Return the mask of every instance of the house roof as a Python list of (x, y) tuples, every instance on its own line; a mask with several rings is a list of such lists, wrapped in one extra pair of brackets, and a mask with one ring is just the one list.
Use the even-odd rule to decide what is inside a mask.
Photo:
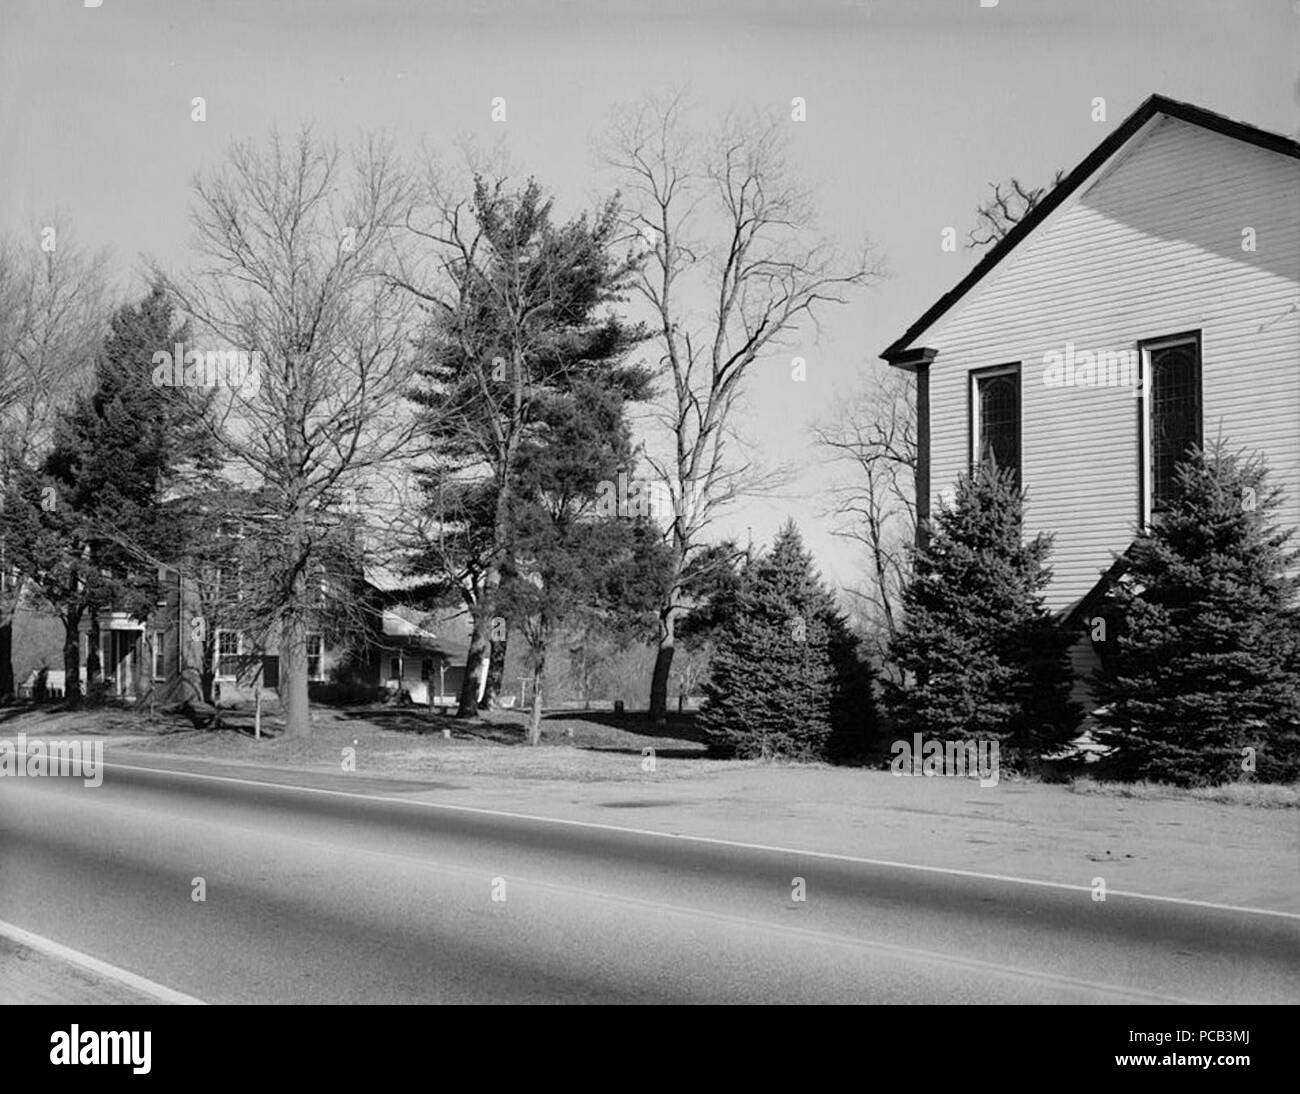
[(419, 613), (398, 607), (383, 609), (381, 626), (383, 647), (387, 649), (414, 649), (440, 654), (452, 661), (462, 660), (469, 651), (469, 629), (463, 612), (458, 615), (447, 614), (440, 616), (430, 613)]
[(420, 575), (411, 575), (384, 566), (366, 566), (364, 572), (365, 581), (380, 592), (407, 592), (421, 589), (429, 584), (428, 577)]
[(954, 288), (940, 298), (895, 341), (880, 354), (884, 361), (908, 370), (934, 354), (919, 347), (912, 347), (912, 342), (963, 298), (1045, 219), (1077, 190), (1156, 115), (1164, 115), (1284, 155), (1300, 158), (1300, 143), (1287, 137), (1243, 123), (1194, 105), (1153, 93), (1083, 160), (968, 272)]

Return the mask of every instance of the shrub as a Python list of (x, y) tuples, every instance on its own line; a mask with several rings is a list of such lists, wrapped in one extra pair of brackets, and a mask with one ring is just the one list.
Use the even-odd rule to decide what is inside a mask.
[(1122, 777), (1196, 786), (1214, 785), (1239, 778), (1253, 766), (1256, 778), (1282, 783), (1300, 777), (1300, 579), (1294, 571), (1300, 553), (1288, 547), (1294, 530), (1280, 530), (1274, 522), (1282, 492), (1267, 487), (1267, 468), (1262, 459), (1227, 453), (1221, 441), (1206, 451), (1197, 450), (1177, 468), (1175, 498), (1121, 557), (1126, 570), (1107, 594), (1106, 613), (1114, 623), (1114, 648), (1094, 678), (1101, 703), (1099, 738), (1114, 749), (1107, 766)]
[(1052, 538), (1041, 533), (1028, 543), (1022, 540), (1023, 495), (1010, 472), (984, 467), (958, 480), (953, 504), (935, 514), (930, 541), (915, 552), (913, 576), (903, 595), (904, 620), (887, 653), (902, 682), (885, 682), (883, 700), (892, 730), (904, 738), (916, 733), (947, 740), (992, 739), (999, 742), (1000, 761), (1011, 766), (1034, 766), (1043, 754), (1058, 749), (1072, 738), (1082, 717), (1082, 708), (1068, 699), (1072, 680), (1066, 655), (1071, 639), (1043, 602), (1042, 592), (1052, 576), (1047, 564)]
[(857, 657), (856, 640), (835, 605), (833, 595), (822, 585), (792, 521), (779, 532), (770, 552), (747, 564), (735, 593), (735, 603), (719, 628), (699, 722), (714, 753), (745, 758), (852, 759), (861, 753), (872, 722), (869, 672)]

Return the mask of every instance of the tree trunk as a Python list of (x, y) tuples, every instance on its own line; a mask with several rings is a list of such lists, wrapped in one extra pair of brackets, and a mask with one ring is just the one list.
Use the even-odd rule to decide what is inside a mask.
[(499, 705), (499, 698), (502, 688), (508, 640), (508, 631), (505, 637), (490, 642), (486, 686), (480, 705), (484, 709), (496, 709)]
[(290, 738), (303, 738), (310, 735), (310, 717), (307, 672), (307, 661), (304, 623), (296, 609), (288, 614), (282, 626), (279, 649), (280, 663), (280, 696), (285, 722), (285, 737)]
[[(285, 738), (306, 738), (311, 732), (307, 668), (306, 633), (309, 625), (306, 616), (306, 582), (304, 570), (301, 566), (293, 578), (288, 607), (282, 618), (280, 637), (280, 698), (285, 724)], [(297, 557), (306, 547), (305, 520), (300, 512), (294, 512), (290, 543), (291, 557)]]
[(472, 616), (472, 628), (465, 669), (458, 701), (457, 718), (477, 717), (479, 685), (482, 674), (486, 671), (489, 646), (488, 635), (489, 621), (481, 603)]
[(15, 696), (16, 690), (12, 659), (13, 645), (13, 615), (8, 615), (0, 624), (0, 704), (10, 700)]
[(102, 699), (103, 691), (101, 686), (102, 666), (100, 653), (101, 633), (98, 609), (91, 608), (88, 632), (88, 645), (86, 661), (86, 696), (93, 703), (97, 703)]
[[(502, 575), (502, 566), (510, 545), (509, 503), (510, 495), (510, 474), (518, 442), (513, 434), (506, 443), (501, 464), (497, 470), (497, 491), (493, 528), (493, 556), (485, 574), (482, 601), (482, 613), (485, 630), (477, 703), (485, 709), (495, 705), (500, 689), (504, 663), (506, 639), (487, 642)], [(516, 349), (514, 374), (516, 415), (520, 404), (521, 394), (522, 361)], [(494, 685), (492, 656), (499, 641), (500, 647), (500, 660)]]
[(64, 697), (66, 704), (70, 707), (80, 707), (82, 698), (80, 679), (80, 667), (79, 634), (81, 610), (64, 617), (65, 632), (63, 650), (63, 663), (65, 676)]
[[(285, 725), (285, 737), (291, 739), (309, 737), (311, 730), (307, 662), (306, 637), (310, 622), (310, 604), (317, 602), (308, 593), (308, 565), (313, 558), (307, 511), (301, 488), (302, 482), (292, 483), (296, 500), (289, 517), (287, 556), (295, 565), (287, 600), (287, 606), (282, 615), (279, 640), (280, 698)], [(301, 442), (296, 439), (290, 447), (291, 465), (296, 468), (302, 466)]]
[(682, 576), (689, 545), (681, 530), (681, 522), (674, 523), (671, 570), (666, 590), (666, 599), (660, 610), (658, 626), (658, 643), (651, 685), (650, 706), (650, 718), (657, 725), (663, 726), (667, 720), (668, 688), (675, 651), (675, 627)]
[(540, 658), (533, 669), (533, 692), (529, 731), (529, 743), (534, 746), (539, 745), (541, 732), (542, 696), (544, 663)]
[(652, 680), (650, 703), (650, 717), (658, 726), (666, 723), (668, 686), (675, 649), (675, 616), (677, 608), (673, 606), (661, 613), (659, 624), (658, 645)]
[(205, 704), (212, 704), (214, 700), (214, 687), (216, 671), (216, 645), (215, 632), (208, 634), (205, 630), (205, 637), (200, 644), (201, 658), (199, 674), (201, 698)]

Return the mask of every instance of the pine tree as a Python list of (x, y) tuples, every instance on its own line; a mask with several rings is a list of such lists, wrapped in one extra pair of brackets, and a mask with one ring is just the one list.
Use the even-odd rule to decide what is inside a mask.
[(1266, 486), (1267, 468), (1261, 458), (1227, 453), (1221, 441), (1207, 451), (1195, 450), (1177, 470), (1175, 498), (1122, 558), (1127, 570), (1109, 592), (1105, 615), (1112, 621), (1115, 647), (1096, 677), (1103, 741), (1116, 749), (1110, 763), (1121, 776), (1195, 785), (1218, 784), (1250, 771), (1263, 780), (1289, 781), (1300, 775), (1300, 582), (1295, 570), (1300, 553), (1288, 546), (1294, 533), (1273, 523), (1282, 492)]
[(210, 398), (190, 391), (170, 392), (151, 383), (154, 353), (186, 340), (188, 327), (176, 323), (174, 303), (156, 284), (138, 305), (123, 305), (114, 315), (94, 367), (94, 388), (77, 396), (55, 419), (51, 447), (40, 466), (24, 473), (6, 500), (10, 555), (59, 615), (64, 625), (64, 665), (67, 701), (75, 705), (82, 699), (78, 663), (81, 625), (88, 622), (87, 683), (93, 693), (99, 676), (99, 619), (104, 610), (121, 610), (145, 621), (159, 598), (156, 560), (176, 550), (182, 527), (175, 510), (163, 504), (167, 494), (179, 485), (182, 475), (212, 465), (212, 443), (203, 419)]
[(792, 521), (777, 534), (771, 551), (747, 564), (735, 593), (735, 602), (719, 629), (699, 721), (714, 753), (749, 758), (831, 759), (850, 756), (871, 725), (870, 682), (856, 655), (856, 643), (828, 590), (822, 585)]
[(904, 623), (888, 653), (905, 683), (885, 682), (884, 700), (892, 727), (901, 736), (921, 735), (947, 740), (996, 739), (1002, 762), (1025, 767), (1071, 739), (1083, 712), (1069, 697), (1071, 679), (1066, 654), (1070, 639), (1044, 605), (1042, 591), (1050, 580), (1051, 537), (1042, 533), (1026, 544), (1022, 538), (1023, 495), (1010, 472), (983, 467), (958, 481), (953, 505), (936, 513), (931, 540), (915, 553), (913, 578), (904, 593)]

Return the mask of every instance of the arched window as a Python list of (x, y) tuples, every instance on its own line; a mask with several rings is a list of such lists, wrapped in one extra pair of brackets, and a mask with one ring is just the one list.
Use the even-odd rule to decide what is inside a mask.
[(1144, 364), (1149, 371), (1150, 381), (1147, 414), (1150, 510), (1157, 513), (1167, 505), (1176, 488), (1175, 468), (1202, 440), (1201, 380), (1198, 341), (1195, 336), (1145, 345)]
[(1019, 483), (1021, 461), (1020, 444), (1021, 415), (1020, 402), (1020, 369), (1018, 364), (972, 373), (973, 433), (974, 449), (972, 455), (974, 465), (991, 465), (1000, 470), (1011, 469)]

